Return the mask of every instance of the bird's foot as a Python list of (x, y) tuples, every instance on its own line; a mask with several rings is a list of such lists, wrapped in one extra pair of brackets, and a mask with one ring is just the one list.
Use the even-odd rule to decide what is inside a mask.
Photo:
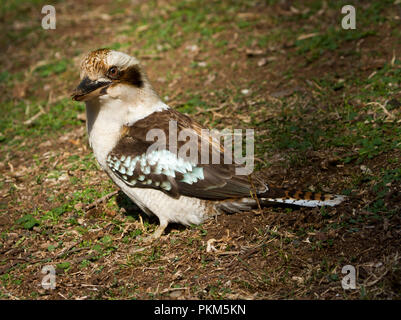
[(159, 238), (160, 238), (166, 228), (168, 224), (169, 223), (162, 223), (164, 224), (160, 224), (159, 226), (153, 234), (147, 237), (143, 238), (142, 237), (142, 242), (146, 243), (150, 243)]

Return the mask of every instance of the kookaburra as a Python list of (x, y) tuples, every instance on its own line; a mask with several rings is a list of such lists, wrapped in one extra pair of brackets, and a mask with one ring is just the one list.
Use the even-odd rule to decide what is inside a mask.
[[(201, 223), (208, 218), (224, 212), (233, 213), (249, 210), (273, 202), (312, 207), (321, 206), (333, 206), (342, 202), (345, 197), (338, 195), (324, 195), (316, 193), (284, 190), (271, 186), (265, 181), (245, 175), (238, 175), (236, 170), (240, 165), (236, 163), (226, 164), (223, 160), (216, 164), (211, 161), (204, 163), (189, 160), (172, 151), (167, 140), (165, 148), (148, 151), (154, 140), (148, 141), (147, 134), (151, 129), (162, 130), (169, 138), (169, 124), (172, 120), (176, 122), (178, 130), (192, 130), (198, 137), (198, 143), (206, 143), (211, 155), (215, 151), (222, 159), (225, 150), (212, 139), (206, 139), (200, 134), (203, 127), (189, 117), (177, 111), (165, 104), (154, 90), (138, 60), (124, 53), (106, 49), (98, 49), (88, 54), (81, 62), (80, 83), (71, 96), (77, 101), (85, 101), (89, 141), (97, 161), (119, 188), (148, 215), (157, 215), (160, 225), (150, 239), (159, 238), (170, 222), (188, 225)], [(178, 141), (177, 150), (186, 142)]]

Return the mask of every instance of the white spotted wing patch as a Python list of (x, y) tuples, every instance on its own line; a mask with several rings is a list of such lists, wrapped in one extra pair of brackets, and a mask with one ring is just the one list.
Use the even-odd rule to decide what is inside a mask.
[(154, 151), (133, 157), (133, 156), (110, 154), (107, 159), (107, 163), (111, 170), (123, 179), (129, 186), (146, 187), (153, 187), (161, 189), (165, 191), (169, 191), (173, 188), (172, 183), (174, 180), (188, 184), (193, 184), (204, 179), (203, 167), (198, 167), (194, 164), (179, 157), (167, 150), (154, 150)]

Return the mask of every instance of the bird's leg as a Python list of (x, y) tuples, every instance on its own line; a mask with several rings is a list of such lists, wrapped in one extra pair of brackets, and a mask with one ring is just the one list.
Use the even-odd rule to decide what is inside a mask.
[(156, 239), (160, 238), (164, 231), (168, 225), (168, 221), (166, 220), (160, 220), (160, 224), (153, 234), (147, 237), (143, 238), (143, 241), (146, 242), (151, 242)]

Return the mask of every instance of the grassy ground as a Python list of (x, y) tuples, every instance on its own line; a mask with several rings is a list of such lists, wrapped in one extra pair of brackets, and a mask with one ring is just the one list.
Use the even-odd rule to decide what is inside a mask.
[[(399, 299), (401, 295), (400, 247), (401, 241), (401, 92), (401, 4), (393, 0), (369, 1), (211, 1), (71, 1), (52, 2), (57, 11), (57, 30), (42, 30), (41, 25), (41, 8), (47, 1), (1, 1), (0, 109), (0, 299), (7, 299), (311, 299)], [(87, 211), (93, 202), (117, 189), (99, 168), (88, 146), (83, 115), (84, 104), (71, 101), (69, 94), (78, 82), (80, 58), (88, 51), (99, 47), (111, 47), (137, 56), (143, 63), (156, 89), (171, 106), (191, 115), (207, 126), (218, 128), (252, 128), (256, 130), (256, 159), (259, 172), (275, 185), (349, 195), (349, 201), (335, 208), (310, 209), (276, 208), (219, 217), (200, 226), (186, 227), (172, 225), (160, 240), (145, 246), (139, 240), (140, 236), (152, 234), (159, 222), (145, 217), (121, 192)], [(357, 10), (357, 30), (342, 30), (341, 6), (353, 3)], [(42, 269), (46, 264), (56, 267), (57, 289), (47, 291), (41, 287)], [(353, 290), (342, 290), (342, 267), (353, 265), (357, 272), (357, 287)], [(206, 252), (211, 240), (218, 251)]]

